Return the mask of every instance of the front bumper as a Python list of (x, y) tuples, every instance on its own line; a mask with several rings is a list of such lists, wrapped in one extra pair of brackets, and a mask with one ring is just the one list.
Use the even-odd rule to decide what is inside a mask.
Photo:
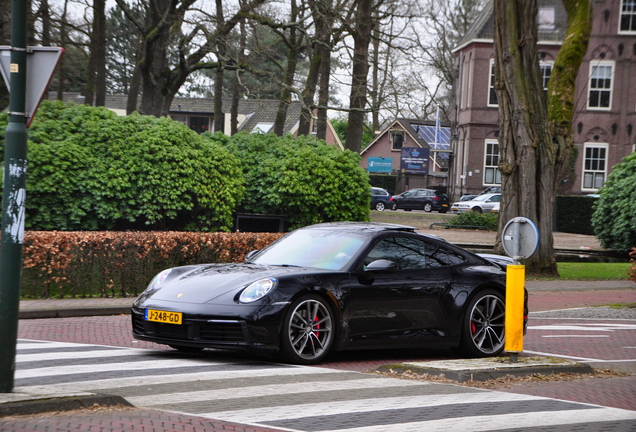
[(182, 346), (202, 348), (215, 348), (240, 351), (252, 351), (264, 353), (275, 353), (279, 351), (280, 318), (281, 313), (266, 316), (259, 320), (255, 321), (246, 317), (225, 317), (196, 315), (184, 313), (182, 325), (145, 321), (145, 308), (132, 307), (131, 313), (133, 337), (137, 339), (173, 346)]

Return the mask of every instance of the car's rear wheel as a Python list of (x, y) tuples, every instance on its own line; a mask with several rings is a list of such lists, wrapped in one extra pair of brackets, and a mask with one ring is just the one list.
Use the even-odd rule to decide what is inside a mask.
[(471, 209), (472, 212), (477, 213), (482, 213), (482, 209), (481, 208), (476, 206)]
[(396, 209), (397, 211), (397, 204), (394, 203), (391, 208), (391, 210), (395, 211)]
[(503, 296), (497, 291), (493, 289), (486, 289), (477, 293), (468, 304), (466, 308), (462, 324), (461, 341), (460, 349), (463, 354), (470, 357), (476, 357), (495, 356), (499, 354), (503, 351), (505, 342), (505, 302)]
[(329, 305), (319, 296), (310, 294), (295, 301), (289, 309), (284, 319), (281, 337), (281, 352), (285, 360), (298, 364), (314, 364), (320, 362), (329, 352), (333, 346), (335, 338), (335, 324), (334, 316)]
[(423, 210), (426, 212), (431, 212), (432, 210), (432, 204), (428, 202), (423, 205)]
[(378, 202), (377, 204), (376, 202), (375, 210), (380, 211), (380, 212), (385, 210), (385, 204), (382, 202)]

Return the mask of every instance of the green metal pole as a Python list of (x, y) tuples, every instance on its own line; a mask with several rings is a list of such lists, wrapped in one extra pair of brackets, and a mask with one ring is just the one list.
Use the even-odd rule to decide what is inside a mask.
[(0, 254), (0, 393), (12, 392), (14, 385), (19, 303), (22, 271), (22, 252), (23, 246), (26, 190), (27, 147), (28, 133), (25, 122), (25, 113), (27, 38), (27, 0), (12, 0), (12, 12), (10, 90), (9, 123), (6, 130), (5, 141), (2, 211)]

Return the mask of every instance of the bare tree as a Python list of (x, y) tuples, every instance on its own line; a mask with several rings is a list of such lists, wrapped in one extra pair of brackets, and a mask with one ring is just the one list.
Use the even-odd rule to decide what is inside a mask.
[(501, 237), (504, 223), (514, 217), (521, 216), (529, 218), (537, 225), (541, 239), (537, 252), (526, 262), (526, 271), (531, 274), (558, 275), (552, 235), (554, 203), (557, 189), (568, 162), (573, 144), (572, 127), (575, 79), (587, 48), (591, 26), (590, 4), (586, 0), (563, 0), (568, 14), (568, 26), (563, 44), (556, 59), (549, 85), (547, 105), (544, 95), (537, 51), (537, 0), (494, 0), (495, 35), (495, 87), (499, 103), (499, 127), (500, 161), (499, 168), (502, 174), (502, 201), (496, 252), (502, 252)]
[(85, 104), (92, 105), (95, 98), (95, 106), (104, 106), (105, 102), (106, 88), (106, 23), (105, 0), (93, 0), (93, 16), (92, 29), (90, 43), (90, 52), (88, 72), (85, 94)]

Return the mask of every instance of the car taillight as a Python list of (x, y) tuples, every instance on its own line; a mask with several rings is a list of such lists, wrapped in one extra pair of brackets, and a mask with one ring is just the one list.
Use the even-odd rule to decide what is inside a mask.
[(439, 198), (438, 196), (434, 196), (433, 198), (436, 202), (437, 200), (438, 202)]
[(391, 196), (390, 201), (393, 201), (393, 197), (392, 198)]

